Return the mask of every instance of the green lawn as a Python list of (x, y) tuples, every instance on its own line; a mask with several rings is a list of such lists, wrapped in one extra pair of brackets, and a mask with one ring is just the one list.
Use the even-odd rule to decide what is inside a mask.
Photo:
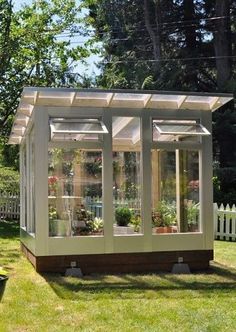
[(18, 228), (15, 224), (0, 222), (0, 265), (9, 271), (10, 276), (4, 296), (0, 306), (0, 332), (47, 331), (103, 331), (178, 331), (182, 332), (203, 331), (236, 331), (236, 243), (215, 241), (215, 261), (205, 274), (182, 275), (160, 274), (108, 276), (92, 276), (82, 279), (66, 278), (59, 275), (46, 274), (40, 275), (35, 272), (31, 265), (19, 252)]

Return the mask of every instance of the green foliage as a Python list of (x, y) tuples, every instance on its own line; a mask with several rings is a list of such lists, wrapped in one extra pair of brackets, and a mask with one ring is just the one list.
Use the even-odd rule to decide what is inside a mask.
[[(231, 58), (236, 46), (234, 35), (236, 27), (235, 19), (236, 11), (235, 2), (231, 1), (215, 1), (166, 1), (116, 0), (112, 1), (106, 0), (83, 0), (81, 5), (90, 11), (86, 22), (95, 28), (95, 35), (90, 42), (102, 42), (102, 56), (103, 60), (100, 65), (101, 74), (97, 81), (98, 86), (108, 88), (130, 88), (139, 89), (214, 92), (218, 91), (236, 93), (236, 66)], [(231, 167), (236, 167), (236, 115), (232, 105), (227, 105), (223, 112), (214, 112), (213, 119), (214, 157), (219, 159), (220, 168)], [(221, 180), (221, 191), (219, 199), (223, 200), (223, 194), (229, 199), (235, 201), (235, 185), (226, 183), (223, 176)], [(209, 18), (215, 17), (215, 26), (211, 26)], [(184, 22), (191, 22), (185, 25)]]
[(227, 105), (221, 112), (214, 112), (213, 117), (213, 146), (215, 158), (214, 169), (213, 187), (214, 189), (214, 202), (217, 202), (219, 204), (223, 203), (225, 204), (229, 203), (230, 205), (235, 204), (236, 200), (236, 142), (235, 138), (236, 134), (236, 114), (234, 110), (229, 109)]
[[(216, 14), (216, 6), (215, 2), (195, 1), (165, 1), (117, 0), (113, 1), (105, 0), (97, 1), (83, 0), (81, 5), (90, 11), (86, 21), (95, 28), (96, 36), (91, 38), (91, 42), (102, 42), (102, 54), (104, 61), (99, 65), (102, 73), (98, 80), (98, 84), (107, 88), (125, 88), (200, 91), (215, 91), (217, 87), (218, 64), (208, 59), (209, 55), (213, 56), (217, 51), (216, 38), (211, 38), (212, 30), (211, 25), (204, 25), (202, 21), (214, 15), (223, 17), (220, 13)], [(225, 6), (230, 14), (226, 22), (216, 21), (218, 34), (225, 33), (225, 39), (228, 39), (228, 51), (230, 56), (230, 49), (235, 45), (231, 34), (235, 26), (234, 20), (235, 6), (229, 2)], [(235, 86), (235, 71), (232, 70), (232, 75), (223, 88), (230, 93)], [(191, 25), (180, 24), (185, 21), (195, 22)], [(229, 27), (226, 31), (225, 24)]]
[(141, 225), (142, 222), (141, 217), (140, 215), (136, 215), (135, 213), (132, 213), (131, 224), (134, 228), (134, 231), (138, 233), (140, 231)]
[(213, 145), (215, 157), (218, 162), (220, 168), (229, 167), (236, 167), (236, 142), (235, 138), (236, 134), (236, 114), (235, 110), (231, 109), (226, 105), (224, 109), (220, 111), (213, 113), (213, 141), (214, 145)]
[(86, 196), (94, 197), (99, 196), (97, 197), (102, 197), (102, 185), (100, 184), (96, 184), (97, 183), (93, 184), (89, 184), (89, 185), (84, 187), (83, 191), (83, 195)]
[(102, 158), (98, 157), (96, 158), (92, 158), (94, 159), (90, 162), (86, 162), (85, 164), (85, 168), (87, 171), (89, 175), (96, 177), (100, 176), (102, 172)]
[(174, 225), (176, 224), (177, 217), (176, 216), (176, 207), (175, 202), (173, 202), (171, 203), (164, 200), (160, 201), (159, 201), (156, 208), (155, 209), (152, 214), (152, 223), (154, 227), (160, 227)]
[(16, 171), (8, 167), (2, 168), (4, 167), (0, 167), (0, 191), (12, 193), (19, 193), (20, 188), (19, 183), (19, 173)]
[(75, 212), (77, 219), (80, 222), (79, 227), (76, 223), (72, 228), (73, 228), (74, 235), (88, 235), (93, 229), (93, 221), (94, 217), (92, 212), (90, 211), (85, 209), (84, 205), (79, 205), (81, 206), (78, 206)]
[[(72, 45), (69, 38), (63, 39), (59, 36), (67, 32), (71, 38), (74, 36), (75, 27), (79, 25), (81, 20), (79, 16), (80, 8), (76, 5), (76, 1), (72, 0), (65, 1), (61, 0), (43, 1), (33, 0), (31, 5), (25, 5), (18, 11), (14, 11), (11, 0), (0, 0), (0, 105), (0, 123), (1, 127), (0, 132), (5, 136), (9, 135), (9, 131), (12, 124), (13, 117), (23, 86), (48, 86), (52, 87), (67, 86), (74, 86), (78, 85), (78, 75), (74, 76), (72, 72), (78, 60), (82, 60), (89, 55), (89, 46)], [(77, 33), (83, 34), (82, 28), (77, 28)]]
[(84, 209), (86, 208), (82, 205), (78, 207), (75, 212), (77, 217), (77, 220), (82, 221), (88, 221), (93, 219), (93, 213), (91, 211)]
[(131, 221), (132, 215), (132, 211), (127, 207), (117, 207), (115, 211), (115, 218), (118, 226), (128, 226), (128, 225)]
[(188, 201), (186, 207), (186, 211), (187, 221), (188, 225), (196, 225), (198, 224), (199, 210), (199, 204), (197, 204), (192, 201)]
[(49, 217), (49, 221), (51, 221), (59, 218), (58, 217), (58, 216), (56, 208), (52, 206), (49, 206), (49, 212), (48, 210)]
[(101, 218), (95, 217), (94, 220), (90, 221), (91, 227), (92, 232), (97, 233), (98, 233), (102, 232), (103, 228), (103, 220)]
[(213, 178), (214, 201), (215, 202), (219, 204), (223, 203), (224, 204), (228, 204), (232, 205), (235, 204), (236, 200), (236, 167), (225, 167), (223, 168), (219, 168), (214, 171), (215, 175)]
[(6, 145), (8, 138), (4, 137), (0, 137), (0, 165), (4, 167), (5, 165), (5, 167), (9, 166), (15, 170), (19, 170), (19, 146), (17, 145)]

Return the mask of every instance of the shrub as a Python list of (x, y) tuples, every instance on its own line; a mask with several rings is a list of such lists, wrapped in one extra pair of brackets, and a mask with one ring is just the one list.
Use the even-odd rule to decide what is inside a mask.
[(19, 186), (20, 178), (19, 173), (16, 171), (8, 167), (0, 167), (0, 191), (3, 192), (15, 193), (19, 193), (20, 189), (20, 184)]
[(118, 226), (126, 226), (131, 222), (132, 214), (131, 210), (127, 207), (120, 207), (115, 210), (115, 218)]

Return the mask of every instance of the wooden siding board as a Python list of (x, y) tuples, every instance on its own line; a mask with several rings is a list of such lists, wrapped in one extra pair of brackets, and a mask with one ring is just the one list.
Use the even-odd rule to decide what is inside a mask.
[(38, 272), (56, 272), (65, 273), (66, 268), (70, 267), (70, 263), (75, 261), (82, 270), (84, 274), (97, 273), (142, 273), (166, 271), (171, 271), (172, 265), (178, 261), (178, 257), (183, 257), (184, 262), (189, 264), (191, 270), (196, 270), (207, 269), (209, 266), (209, 261), (213, 259), (213, 250), (184, 251), (164, 252), (136, 253), (118, 254), (85, 255), (51, 256), (42, 256), (36, 257), (22, 244), (22, 250), (27, 257), (35, 267)]

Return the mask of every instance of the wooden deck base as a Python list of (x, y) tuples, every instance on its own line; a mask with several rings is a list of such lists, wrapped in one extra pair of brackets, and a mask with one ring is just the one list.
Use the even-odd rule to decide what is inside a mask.
[(76, 262), (77, 267), (81, 268), (83, 274), (100, 273), (136, 273), (155, 272), (166, 271), (170, 272), (174, 263), (177, 263), (179, 257), (183, 257), (183, 262), (188, 264), (191, 271), (198, 270), (206, 270), (209, 266), (209, 261), (213, 259), (213, 250), (178, 251), (166, 252), (133, 253), (111, 254), (72, 255), (48, 256), (43, 256), (35, 257), (21, 242), (21, 248), (23, 252), (35, 268), (37, 272), (55, 272), (64, 273), (67, 268), (71, 267), (71, 262)]

